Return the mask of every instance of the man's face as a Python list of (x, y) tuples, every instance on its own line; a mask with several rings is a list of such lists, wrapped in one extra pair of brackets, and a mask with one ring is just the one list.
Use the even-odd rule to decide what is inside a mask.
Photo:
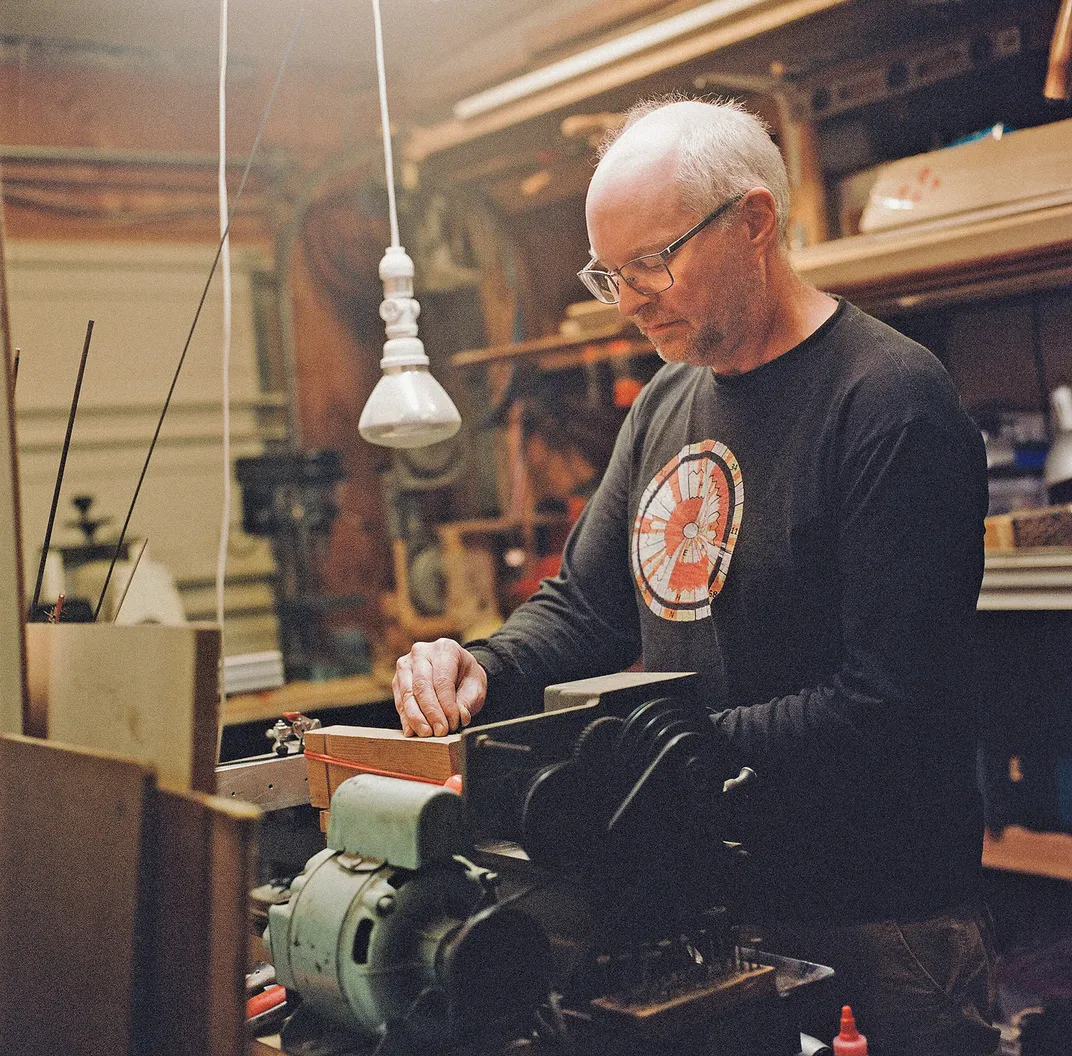
[[(663, 360), (730, 370), (742, 338), (742, 313), (746, 313), (751, 280), (750, 259), (735, 206), (720, 220), (698, 233), (666, 261), (674, 279), (672, 287), (656, 295), (643, 296), (619, 281), (619, 308), (650, 340)], [(602, 266), (610, 271), (643, 254), (658, 253), (702, 219), (683, 206), (671, 172), (660, 166), (651, 166), (601, 180), (594, 179), (587, 203), (588, 228), (592, 251)]]

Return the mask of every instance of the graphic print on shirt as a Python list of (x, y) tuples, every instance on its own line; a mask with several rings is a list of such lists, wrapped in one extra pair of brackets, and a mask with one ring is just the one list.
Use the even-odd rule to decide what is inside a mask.
[(693, 621), (709, 617), (712, 599), (723, 589), (743, 514), (744, 486), (740, 467), (733, 453), (722, 442), (707, 440), (687, 445), (652, 478), (641, 498), (631, 538), (631, 565), (637, 586), (649, 609), (664, 620)]

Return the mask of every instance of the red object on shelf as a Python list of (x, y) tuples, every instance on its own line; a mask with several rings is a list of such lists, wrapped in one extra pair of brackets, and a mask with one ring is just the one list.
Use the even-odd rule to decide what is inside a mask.
[(624, 409), (631, 406), (644, 387), (644, 382), (629, 376), (625, 376), (615, 379), (613, 385), (613, 406)]
[(262, 992), (251, 997), (247, 1000), (246, 1013), (246, 1019), (250, 1020), (284, 1003), (287, 997), (285, 988), (277, 984), (272, 984), (265, 988)]
[(530, 562), (526, 570), (526, 575), (513, 583), (510, 590), (511, 601), (516, 604), (520, 604), (536, 593), (542, 580), (557, 575), (561, 565), (561, 553), (555, 553), (536, 558)]
[(833, 1049), (835, 1056), (868, 1056), (866, 1037), (858, 1031), (851, 1006), (845, 1005), (842, 1009), (839, 1035), (833, 1040)]

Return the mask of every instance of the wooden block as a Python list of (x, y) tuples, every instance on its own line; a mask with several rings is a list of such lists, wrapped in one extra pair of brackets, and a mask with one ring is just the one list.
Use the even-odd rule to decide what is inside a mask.
[(986, 516), (984, 524), (984, 549), (989, 551), (1011, 549), (1016, 545), (1013, 530), (1012, 516), (1008, 514)]
[[(405, 737), (400, 730), (349, 726), (331, 726), (305, 733), (304, 743), (309, 769), (310, 804), (327, 809), (332, 795), (341, 782), (360, 772), (376, 771), (443, 782), (454, 773), (460, 772), (460, 734), (451, 734), (441, 737), (415, 738)], [(328, 763), (327, 758), (340, 761)]]
[(1067, 547), (1072, 544), (1072, 505), (1058, 505), (987, 517), (985, 521), (984, 547), (993, 550), (1053, 546)]
[(5, 1056), (49, 1056), (76, 1051), (82, 1056), (113, 1056), (127, 1053), (138, 1039), (136, 997), (141, 970), (135, 934), (146, 905), (139, 893), (144, 808), (153, 790), (152, 770), (139, 763), (96, 752), (80, 751), (29, 738), (0, 736), (0, 885), (7, 903), (0, 915), (0, 1036)]
[(203, 834), (203, 812), (181, 793), (163, 793), (157, 797), (153, 822), (153, 866), (148, 880), (151, 900), (158, 905), (170, 905), (167, 912), (155, 914), (151, 927), (151, 946), (153, 953), (150, 1017), (153, 1033), (153, 1052), (165, 1056), (197, 1056), (203, 1050), (203, 1031), (182, 1029), (189, 1023), (204, 1023), (208, 999), (204, 989), (204, 963), (207, 957), (209, 913), (204, 901), (208, 846)]
[(156, 797), (149, 879), (150, 901), (156, 908), (151, 925), (151, 1009), (149, 1018), (152, 1056), (202, 1056), (207, 1053), (240, 1056), (246, 1046), (244, 981), (249, 947), (248, 892), (254, 884), (256, 832), (260, 811), (249, 805), (194, 793), (161, 790)]
[(207, 891), (210, 905), (209, 946), (210, 955), (206, 985), (209, 998), (206, 1053), (240, 1056), (247, 1044), (246, 1020), (245, 975), (248, 970), (249, 928), (250, 924), (248, 894), (255, 882), (257, 858), (257, 829), (261, 813), (256, 807), (206, 796), (204, 803), (210, 824), (210, 860), (212, 864)]
[(1072, 835), (1064, 833), (1034, 832), (1018, 826), (1007, 826), (999, 838), (985, 831), (982, 854), (982, 863), (984, 867), (1051, 877), (1064, 880), (1072, 880)]
[(1064, 546), (1072, 545), (1072, 504), (1063, 506), (1053, 506), (1011, 515), (1015, 547)]
[(646, 1002), (635, 1002), (615, 996), (597, 998), (589, 1002), (593, 1015), (606, 1022), (612, 1023), (625, 1034), (651, 1040), (671, 1038), (711, 1018), (759, 997), (776, 994), (775, 968), (767, 966), (760, 966), (703, 986), (699, 986), (668, 997)]
[(50, 740), (117, 753), (153, 764), (161, 786), (181, 790), (214, 791), (218, 728), (219, 628), (205, 624), (123, 626), (111, 624), (33, 624), (27, 625), (28, 682), (33, 732)]

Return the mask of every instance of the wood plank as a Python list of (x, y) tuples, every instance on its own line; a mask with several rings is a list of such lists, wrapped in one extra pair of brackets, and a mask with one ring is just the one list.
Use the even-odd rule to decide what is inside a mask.
[(5, 1056), (50, 1056), (69, 1051), (76, 1040), (79, 1056), (112, 1056), (129, 1053), (136, 1038), (134, 997), (139, 968), (135, 937), (138, 922), (143, 810), (154, 786), (151, 770), (140, 763), (97, 752), (80, 751), (21, 736), (0, 737), (0, 887), (5, 893), (8, 908), (0, 915), (0, 1029)]
[(985, 867), (1050, 877), (1072, 881), (1072, 835), (1057, 833), (1036, 833), (1018, 826), (1007, 826), (1000, 837), (994, 837), (988, 832), (984, 833), (982, 862)]
[[(406, 140), (404, 151), (407, 160), (420, 163), (432, 155), (560, 109), (573, 106), (601, 94), (773, 31), (780, 27), (845, 4), (848, 0), (785, 0), (781, 3), (763, 4), (756, 10), (748, 7), (688, 32), (684, 32), (654, 46), (650, 43), (638, 52), (567, 78), (542, 90), (535, 90), (472, 117), (454, 117), (434, 126), (414, 129)], [(542, 76), (540, 70), (526, 77)]]
[(261, 811), (248, 805), (195, 793), (160, 790), (156, 796), (149, 884), (154, 912), (151, 923), (150, 1050), (154, 1056), (240, 1056), (246, 1048), (244, 979), (247, 968), (248, 936), (248, 892), (254, 885), (256, 830)]
[(17, 469), (12, 386), (12, 349), (7, 284), (3, 210), (0, 210), (0, 359), (0, 468), (0, 600), (0, 733), (24, 733), (25, 685), (25, 654), (22, 630), (25, 608), (23, 596), (19, 490)]
[(204, 812), (200, 804), (181, 793), (161, 792), (155, 799), (153, 866), (149, 880), (152, 902), (169, 910), (153, 915), (151, 944), (153, 955), (151, 1001), (152, 1047), (153, 1056), (201, 1056), (204, 1044), (204, 1030), (190, 1029), (191, 1024), (205, 1023), (207, 999), (204, 989), (204, 967), (209, 941), (209, 915), (204, 900), (204, 877), (209, 866), (207, 841), (203, 837)]
[(461, 368), (482, 367), (494, 363), (519, 360), (532, 360), (544, 369), (558, 369), (620, 358), (655, 354), (653, 346), (643, 338), (616, 333), (608, 336), (593, 336), (575, 337), (558, 334), (500, 346), (461, 351), (450, 358), (452, 365)]
[[(454, 773), (459, 773), (461, 764), (460, 734), (451, 734), (441, 737), (413, 738), (405, 737), (400, 730), (338, 725), (307, 732), (304, 741), (309, 770), (310, 803), (314, 806), (325, 808), (329, 806), (330, 798), (340, 783), (365, 769), (443, 782)], [(317, 755), (356, 764), (353, 768), (316, 759)]]
[(258, 693), (233, 695), (227, 698), (224, 707), (224, 725), (232, 725), (253, 721), (275, 719), (287, 712), (299, 712), (306, 713), (329, 708), (357, 706), (385, 702), (392, 698), (390, 681), (385, 682), (373, 675), (362, 674), (321, 682), (293, 682), (279, 688)]
[(690, 987), (677, 994), (645, 1001), (613, 995), (594, 999), (589, 1004), (594, 1017), (612, 1024), (625, 1035), (650, 1040), (671, 1038), (717, 1014), (724, 1013), (744, 1003), (762, 996), (776, 996), (775, 968), (768, 966), (760, 966), (725, 978), (718, 979), (706, 985)]
[(27, 624), (28, 686), (35, 733), (55, 741), (119, 753), (154, 764), (161, 787), (212, 792), (215, 787), (220, 639), (219, 628), (207, 624), (155, 625), (71, 624)]
[(261, 811), (251, 805), (228, 801), (215, 797), (206, 797), (204, 803), (210, 825), (210, 871), (207, 892), (209, 909), (210, 955), (206, 983), (208, 996), (207, 1053), (240, 1056), (247, 1047), (245, 977), (248, 967), (250, 919), (248, 894), (256, 882), (257, 850), (257, 832)]

